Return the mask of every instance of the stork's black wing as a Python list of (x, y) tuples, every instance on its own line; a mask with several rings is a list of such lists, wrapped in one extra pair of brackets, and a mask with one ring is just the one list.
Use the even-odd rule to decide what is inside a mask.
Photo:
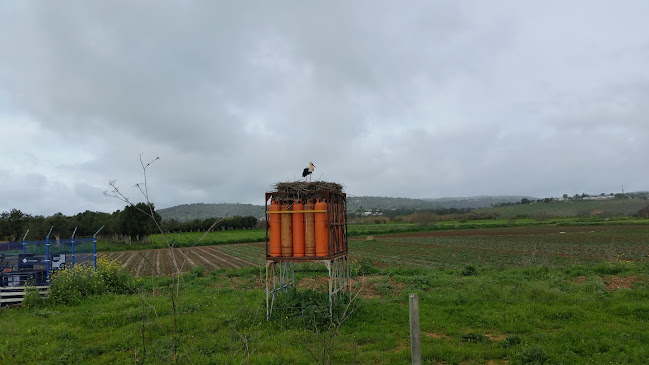
[(310, 173), (309, 168), (304, 168), (302, 175), (302, 177), (306, 177), (307, 175), (311, 174), (311, 171)]

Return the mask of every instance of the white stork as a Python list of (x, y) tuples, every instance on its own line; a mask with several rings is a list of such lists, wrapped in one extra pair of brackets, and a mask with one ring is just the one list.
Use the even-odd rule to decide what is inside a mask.
[[(302, 177), (306, 179), (306, 177), (311, 175), (315, 168), (315, 165), (311, 162), (309, 162), (309, 166), (303, 169)], [(309, 180), (310, 182), (310, 179)]]

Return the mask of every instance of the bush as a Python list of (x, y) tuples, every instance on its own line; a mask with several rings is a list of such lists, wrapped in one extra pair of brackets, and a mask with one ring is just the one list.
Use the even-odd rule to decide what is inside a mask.
[(514, 334), (506, 337), (502, 344), (503, 348), (509, 348), (517, 346), (521, 344), (522, 342), (522, 338), (518, 335)]
[(472, 265), (468, 265), (462, 270), (461, 275), (464, 276), (474, 276), (478, 275), (478, 272), (476, 268)]
[(21, 305), (26, 308), (36, 308), (42, 306), (45, 302), (44, 298), (40, 296), (38, 289), (28, 286), (25, 290), (25, 296)]
[(192, 268), (189, 272), (188, 276), (195, 278), (204, 277), (205, 275), (205, 267), (201, 265), (200, 265)]
[(550, 359), (548, 354), (546, 350), (540, 347), (534, 346), (536, 347), (530, 347), (523, 349), (519, 356), (519, 359), (522, 364), (542, 364), (549, 363)]
[(351, 267), (351, 271), (353, 276), (362, 276), (375, 274), (379, 271), (377, 267), (375, 267), (372, 261), (366, 258), (362, 258), (358, 263), (352, 263)]
[(122, 270), (120, 265), (112, 261), (103, 258), (98, 260), (98, 267), (96, 273), (93, 267), (86, 265), (79, 265), (72, 268), (68, 268), (59, 271), (52, 275), (51, 283), (49, 287), (49, 293), (48, 302), (55, 304), (64, 304), (68, 305), (77, 303), (86, 296), (113, 293), (119, 294), (132, 292), (133, 287), (130, 276)]
[(98, 259), (98, 269), (96, 274), (100, 282), (103, 283), (103, 293), (94, 293), (97, 294), (109, 293), (122, 294), (133, 292), (133, 283), (131, 277), (126, 271), (122, 269), (121, 265), (117, 262), (102, 258)]
[[(318, 331), (323, 331), (329, 328), (333, 324), (339, 323), (345, 313), (345, 309), (350, 302), (350, 296), (344, 293), (334, 300), (332, 308), (333, 318), (330, 317), (329, 310), (329, 300), (328, 293), (309, 289), (303, 290), (297, 290), (293, 288), (286, 293), (279, 293), (275, 300), (271, 317), (272, 320), (283, 322), (283, 325), (287, 328), (291, 327), (296, 328), (312, 328)], [(357, 300), (351, 303), (350, 311), (358, 309), (359, 304)]]

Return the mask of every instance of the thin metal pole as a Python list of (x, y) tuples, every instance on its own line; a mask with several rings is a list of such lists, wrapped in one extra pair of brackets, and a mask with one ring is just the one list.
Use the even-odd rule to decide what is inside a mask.
[(272, 263), (268, 261), (266, 261), (266, 266), (265, 264), (266, 270), (266, 318), (268, 322), (270, 315), (269, 297), (270, 295), (269, 269), (269, 265), (272, 265)]
[(25, 234), (23, 240), (23, 254), (27, 253), (26, 252), (26, 238), (29, 231), (29, 229), (28, 229)]
[(54, 226), (51, 226), (51, 227), (46, 237), (46, 259), (45, 257), (46, 265), (46, 282), (49, 283), (50, 279), (50, 264), (51, 266), (50, 259), (50, 235), (52, 230)]
[(327, 260), (326, 259), (325, 264), (328, 270), (329, 282), (328, 284), (329, 288), (329, 304), (330, 304), (329, 308), (330, 318), (333, 318), (333, 313), (332, 306), (333, 308), (332, 291), (332, 277), (331, 262), (333, 261)]
[(97, 241), (96, 237), (99, 232), (104, 228), (104, 225), (102, 225), (99, 229), (93, 236), (94, 254), (94, 267), (96, 273), (97, 271)]
[(73, 269), (75, 265), (75, 241), (74, 239), (76, 231), (78, 227), (75, 227), (71, 238), (72, 254), (72, 265)]

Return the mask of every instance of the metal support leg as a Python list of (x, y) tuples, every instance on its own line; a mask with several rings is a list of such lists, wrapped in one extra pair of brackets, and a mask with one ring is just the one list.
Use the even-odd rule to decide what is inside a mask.
[(290, 262), (284, 262), (266, 261), (266, 312), (267, 320), (269, 319), (272, 313), (274, 302), (277, 295), (282, 292), (287, 293), (291, 287), (295, 287), (295, 281), (294, 264)]
[[(289, 289), (296, 286), (295, 277), (295, 262), (269, 261), (266, 261), (266, 315), (268, 320), (272, 313), (274, 301), (277, 295), (283, 292), (288, 293)], [(321, 262), (327, 267), (328, 279), (328, 286), (329, 308), (330, 317), (333, 317), (333, 300), (338, 297), (338, 292), (351, 292), (350, 271), (347, 255), (331, 260), (315, 260), (312, 262)]]

